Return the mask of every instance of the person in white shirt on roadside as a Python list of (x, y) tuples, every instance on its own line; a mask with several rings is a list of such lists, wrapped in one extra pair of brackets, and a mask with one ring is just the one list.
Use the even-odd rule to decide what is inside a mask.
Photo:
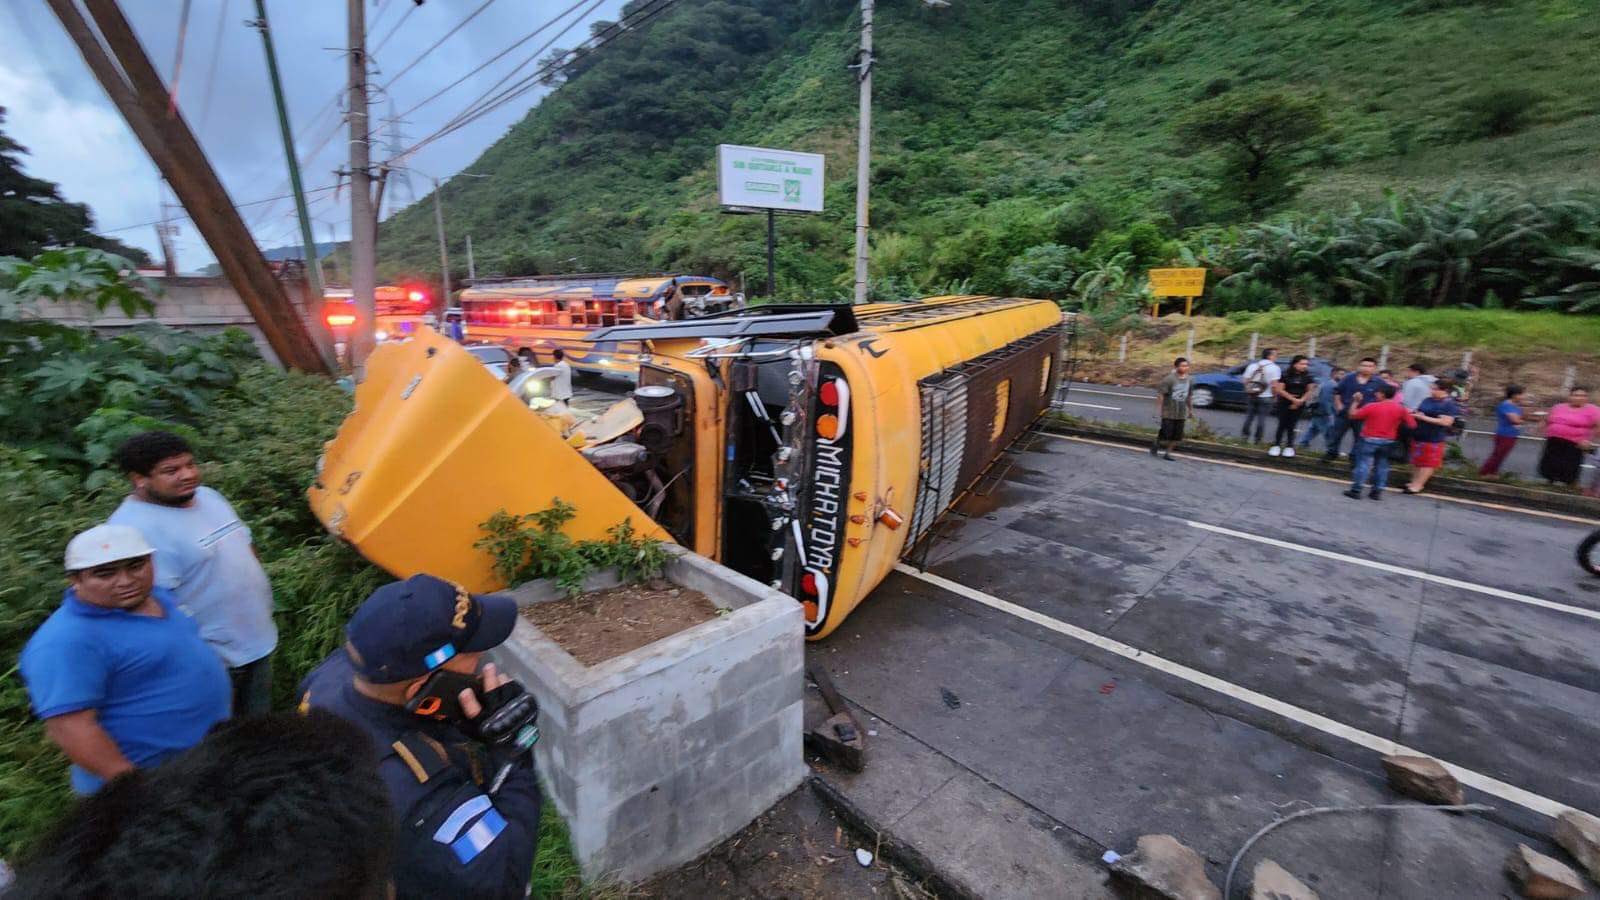
[(1262, 352), (1261, 358), (1247, 366), (1242, 375), (1246, 397), (1246, 415), (1240, 435), (1247, 440), (1251, 440), (1251, 428), (1254, 424), (1254, 443), (1259, 444), (1263, 441), (1267, 418), (1274, 401), (1272, 386), (1283, 377), (1281, 369), (1275, 362), (1277, 351), (1271, 347)]
[(1427, 374), (1425, 366), (1421, 363), (1412, 363), (1406, 370), (1406, 379), (1402, 382), (1400, 396), (1402, 404), (1409, 410), (1415, 412), (1422, 402), (1430, 398), (1432, 386), (1436, 380), (1435, 376)]

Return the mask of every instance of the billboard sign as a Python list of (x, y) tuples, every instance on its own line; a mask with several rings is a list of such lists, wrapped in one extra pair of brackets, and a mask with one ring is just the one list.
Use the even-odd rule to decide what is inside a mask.
[(804, 212), (821, 212), (823, 208), (824, 155), (774, 149), (722, 144), (718, 146), (718, 174), (719, 202), (724, 206)]
[(1159, 268), (1149, 270), (1148, 275), (1152, 295), (1156, 297), (1198, 297), (1203, 294), (1207, 268)]

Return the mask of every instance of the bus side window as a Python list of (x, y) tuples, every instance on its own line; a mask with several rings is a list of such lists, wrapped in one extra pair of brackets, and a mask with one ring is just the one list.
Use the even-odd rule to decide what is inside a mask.
[(558, 300), (556, 304), (558, 310), (555, 323), (556, 327), (569, 327), (573, 324), (570, 309), (570, 301)]

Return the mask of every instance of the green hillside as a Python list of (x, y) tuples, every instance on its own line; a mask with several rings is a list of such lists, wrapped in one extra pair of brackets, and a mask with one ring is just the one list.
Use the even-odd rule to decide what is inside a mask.
[[(1247, 266), (1237, 247), (1283, 240), (1242, 226), (1272, 216), (1347, 215), (1311, 229), (1330, 242), (1384, 209), (1392, 242), (1407, 228), (1435, 227), (1440, 210), (1384, 201), (1386, 188), (1425, 199), (1458, 185), (1457, 213), (1499, 219), (1507, 241), (1477, 236), (1490, 226), (1468, 217), (1441, 238), (1440, 261), (1386, 256), (1377, 244), (1344, 252), (1374, 266), (1366, 275), (1338, 263), (1339, 297), (1294, 292), (1316, 267), (1259, 278), (1273, 299), (1237, 289), (1219, 304), (1251, 309), (1279, 301), (1490, 305), (1600, 280), (1600, 235), (1593, 195), (1557, 195), (1600, 187), (1600, 158), (1593, 137), (1600, 122), (1600, 17), (1592, 0), (955, 0), (931, 9), (920, 0), (879, 0), (873, 210), (875, 294), (894, 297), (959, 282), (974, 290), (1084, 296), (1085, 273), (1117, 267), (1116, 283), (1148, 263), (1195, 257), (1224, 274)], [(748, 277), (754, 288), (764, 271), (762, 219), (718, 212), (712, 164), (718, 142), (779, 146), (828, 154), (827, 213), (780, 220), (779, 287), (790, 298), (846, 295), (853, 226), (855, 81), (848, 69), (856, 42), (855, 3), (842, 0), (685, 0), (671, 11), (569, 68), (567, 82), (467, 168), (494, 177), (451, 183), (443, 196), (454, 236), (473, 234), (479, 274), (679, 268)], [(1259, 181), (1244, 183), (1239, 155), (1207, 142), (1222, 132), (1223, 117), (1258, 110), (1263, 102), (1304, 127), (1305, 137), (1276, 156)], [(383, 224), (380, 257), (389, 274), (436, 270), (430, 202), (427, 198)], [(1472, 273), (1506, 269), (1496, 252), (1561, 259), (1513, 279)], [(1477, 188), (1501, 188), (1495, 203), (1477, 203)], [(1300, 244), (1280, 250), (1287, 266)]]

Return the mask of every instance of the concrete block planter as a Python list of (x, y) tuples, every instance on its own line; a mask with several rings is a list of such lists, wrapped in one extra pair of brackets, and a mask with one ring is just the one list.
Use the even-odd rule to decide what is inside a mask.
[[(592, 667), (585, 667), (525, 618), (519, 621), (510, 640), (494, 652), (496, 664), (534, 693), (542, 709), (536, 763), (548, 795), (570, 827), (574, 853), (587, 879), (611, 878), (630, 883), (687, 862), (746, 825), (802, 782), (803, 623), (797, 601), (696, 554), (677, 550), (663, 577), (679, 586), (700, 591), (727, 613)], [(553, 582), (530, 582), (511, 592), (523, 606), (561, 597)], [(614, 576), (601, 574), (584, 586), (592, 591), (616, 585)]]

